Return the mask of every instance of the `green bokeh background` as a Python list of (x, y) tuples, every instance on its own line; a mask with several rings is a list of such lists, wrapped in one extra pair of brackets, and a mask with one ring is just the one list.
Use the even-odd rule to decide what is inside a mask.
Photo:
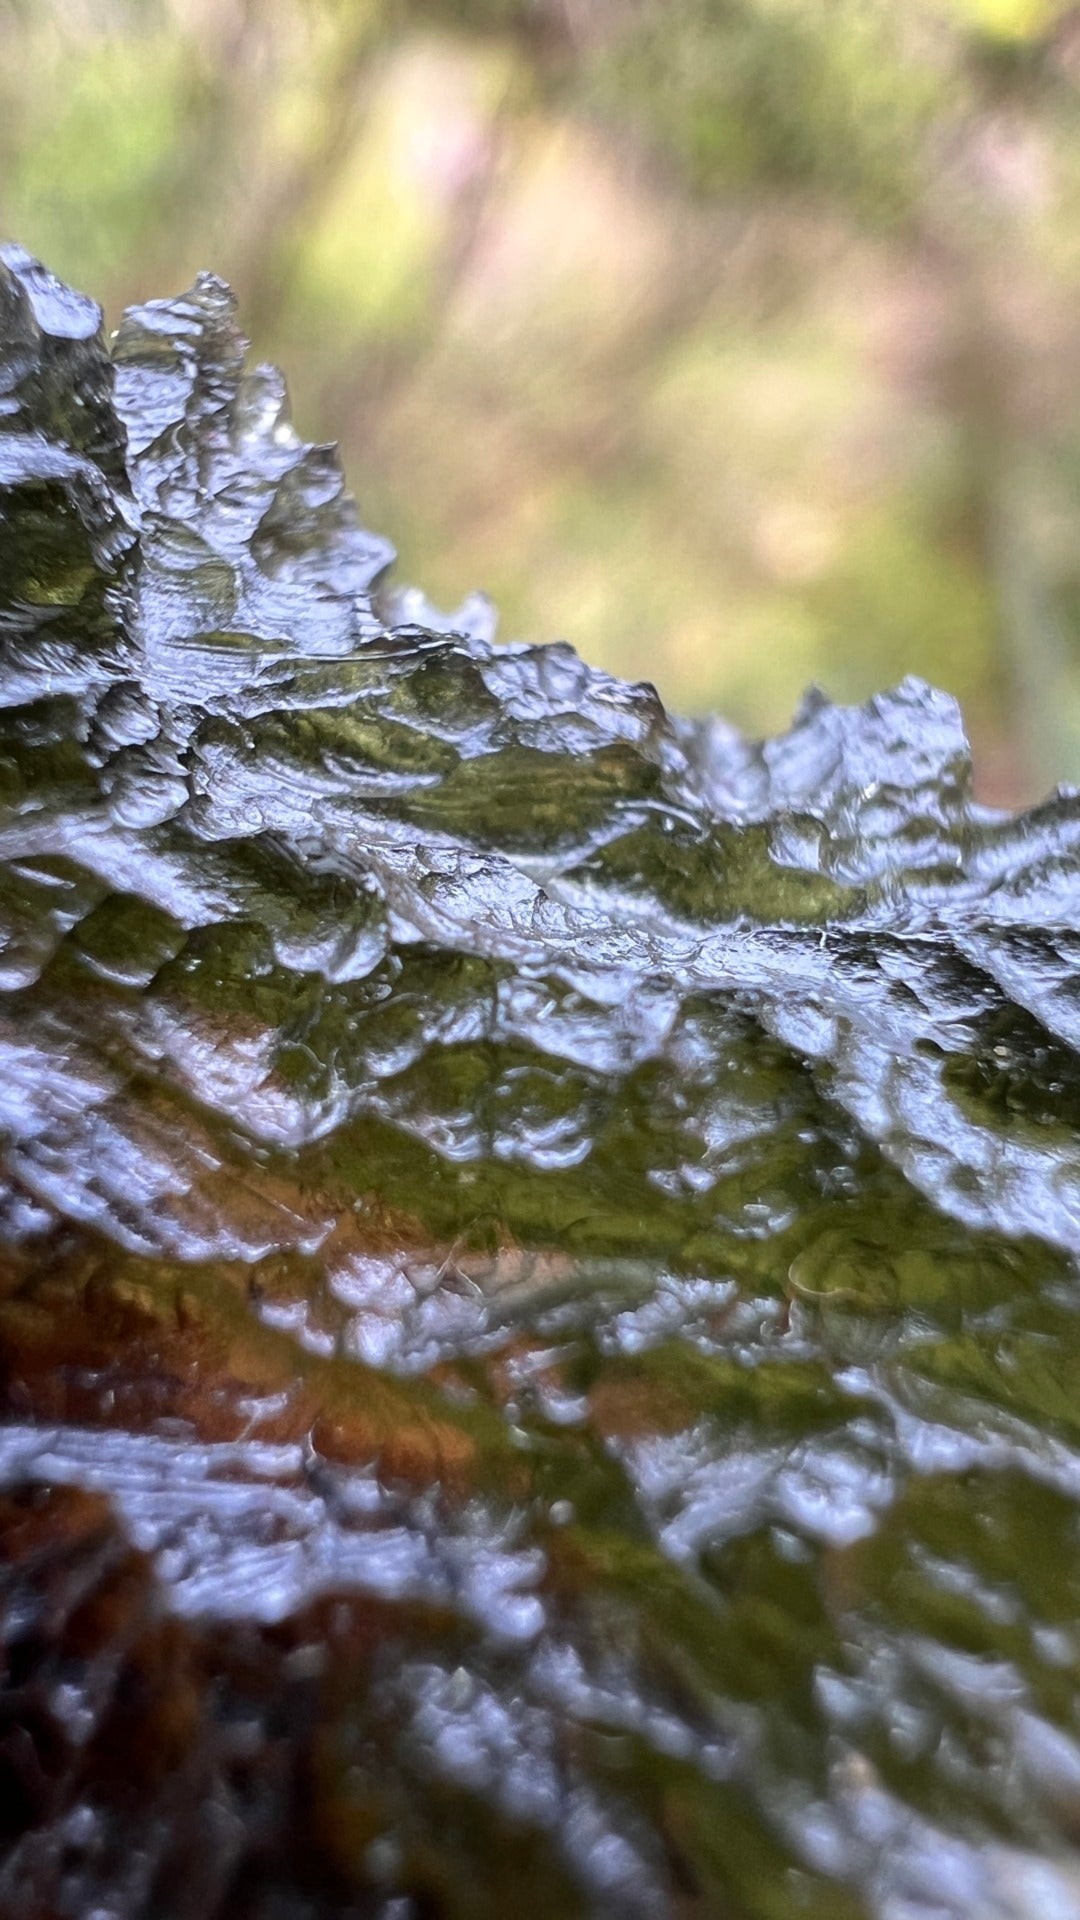
[(809, 680), (850, 701), (914, 670), (963, 700), (983, 795), (1008, 804), (1080, 775), (1080, 9), (1049, 0), (339, 0), (0, 0), (0, 227), (101, 299), (111, 322), (126, 301), (179, 290), (208, 265), (234, 282), (256, 353), (284, 364), (303, 431), (338, 439), (365, 517), (399, 545), (401, 572), (450, 609), (476, 585), (498, 601), (503, 637), (566, 638), (613, 672), (653, 679), (673, 706), (719, 709), (755, 734), (782, 726)]

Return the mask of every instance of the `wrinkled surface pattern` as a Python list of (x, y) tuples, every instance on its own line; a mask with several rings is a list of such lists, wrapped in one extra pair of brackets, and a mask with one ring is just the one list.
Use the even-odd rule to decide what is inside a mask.
[(246, 367), (228, 290), (217, 280), (127, 313), (109, 353), (96, 307), (8, 248), (0, 278), (0, 1910), (12, 1916), (387, 1920), (547, 1914), (752, 1920), (1003, 1920), (1080, 1915), (1080, 1065), (1080, 799), (1065, 792), (1019, 819), (978, 808), (954, 703), (914, 681), (851, 712), (811, 696), (786, 737), (753, 747), (719, 723), (672, 720), (651, 690), (610, 681), (562, 646), (496, 648), (481, 598), (451, 616), (379, 585), (392, 551), (360, 527), (332, 452), (297, 438), (276, 373)]

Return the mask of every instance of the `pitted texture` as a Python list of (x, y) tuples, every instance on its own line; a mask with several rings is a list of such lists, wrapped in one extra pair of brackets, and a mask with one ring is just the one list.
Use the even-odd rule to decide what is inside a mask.
[[(0, 264), (0, 1339), (3, 1478), (74, 1490), (0, 1516), (33, 1549), (6, 1591), (0, 1769), (17, 1810), (4, 1911), (180, 1916), (572, 1914), (995, 1920), (1080, 1908), (1073, 1853), (1080, 1763), (1080, 1361), (1076, 1289), (1080, 1226), (1080, 799), (1065, 792), (1015, 819), (977, 807), (955, 703), (915, 681), (850, 712), (811, 695), (786, 737), (755, 747), (718, 722), (673, 721), (650, 688), (616, 683), (562, 647), (496, 647), (479, 597), (450, 617), (379, 584), (392, 550), (361, 527), (332, 451), (299, 440), (276, 372), (246, 368), (228, 289), (208, 275), (187, 295), (130, 311), (109, 352), (93, 305), (12, 249)], [(135, 1635), (189, 1705), (175, 1760), (203, 1877), (189, 1881), (161, 1839), (161, 1785), (119, 1808), (77, 1717), (109, 1692)], [(20, 1675), (27, 1598), (87, 1566), (139, 1593), (72, 1643), (66, 1599), (33, 1655), (62, 1733), (49, 1732)], [(238, 1786), (231, 1715), (248, 1716), (253, 1774)], [(329, 1862), (306, 1882), (270, 1830)], [(174, 1711), (156, 1703), (138, 1723), (152, 1748)], [(118, 1530), (79, 1497), (108, 1494)]]

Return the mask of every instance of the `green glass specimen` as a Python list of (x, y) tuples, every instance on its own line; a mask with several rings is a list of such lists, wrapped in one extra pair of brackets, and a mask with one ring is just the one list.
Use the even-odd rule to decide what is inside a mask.
[(590, 1915), (616, 1920), (1012, 1920), (1080, 1913), (1080, 798), (1064, 791), (1019, 819), (976, 806), (955, 704), (915, 681), (852, 712), (811, 695), (786, 737), (757, 746), (586, 667), (568, 647), (494, 646), (485, 602), (450, 617), (381, 583), (392, 551), (361, 527), (331, 450), (301, 442), (272, 369), (247, 370), (228, 289), (208, 275), (186, 296), (131, 310), (107, 348), (96, 307), (8, 248), (0, 277), (0, 1913), (182, 1920), (415, 1920)]

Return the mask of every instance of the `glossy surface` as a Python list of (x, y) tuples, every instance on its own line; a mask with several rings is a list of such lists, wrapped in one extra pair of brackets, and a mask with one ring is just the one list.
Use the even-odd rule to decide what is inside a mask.
[(854, 712), (811, 697), (786, 737), (754, 748), (722, 726), (671, 720), (650, 689), (613, 683), (561, 647), (495, 649), (481, 599), (451, 617), (379, 585), (391, 550), (361, 529), (332, 454), (297, 439), (277, 374), (245, 370), (228, 291), (217, 281), (127, 314), (108, 357), (95, 308), (10, 249), (0, 270), (0, 1348), (4, 1684), (0, 1752), (10, 1824), (0, 1903), (11, 1914), (202, 1916), (572, 1914), (983, 1920), (1080, 1914), (1080, 1339), (1078, 797), (1064, 793), (1019, 819), (973, 806), (966, 747), (953, 703), (914, 681)]

